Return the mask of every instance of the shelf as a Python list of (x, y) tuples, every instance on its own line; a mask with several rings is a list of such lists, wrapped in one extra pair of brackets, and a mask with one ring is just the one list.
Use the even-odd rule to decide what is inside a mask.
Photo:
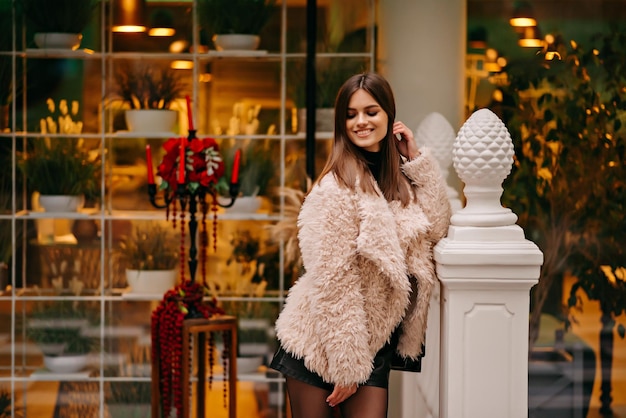
[(28, 48), (25, 52), (25, 56), (35, 58), (100, 58), (102, 54), (94, 51), (90, 49), (84, 48), (75, 50), (63, 49), (52, 49)]
[(113, 138), (128, 138), (132, 139), (143, 138), (159, 138), (168, 139), (174, 137), (179, 137), (180, 135), (174, 132), (140, 132), (122, 131), (118, 131), (113, 134)]
[(278, 58), (281, 56), (279, 54), (269, 55), (267, 50), (228, 50), (222, 51), (210, 50), (206, 55), (212, 58), (247, 58), (272, 57)]

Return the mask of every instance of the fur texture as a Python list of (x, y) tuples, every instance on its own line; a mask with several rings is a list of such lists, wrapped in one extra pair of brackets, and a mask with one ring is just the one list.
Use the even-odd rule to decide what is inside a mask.
[[(403, 165), (403, 170), (419, 188), (416, 202), (404, 208), (397, 202), (388, 202), (380, 195), (367, 194), (358, 189), (352, 192), (340, 187), (332, 175), (327, 175), (311, 191), (304, 201), (298, 218), (299, 240), (305, 272), (291, 288), (284, 307), (276, 323), (277, 336), (284, 348), (297, 358), (303, 358), (306, 366), (330, 383), (343, 385), (366, 382), (371, 372), (374, 355), (388, 340), (396, 326), (402, 325), (403, 332), (397, 350), (402, 356), (416, 358), (420, 353), (424, 339), (429, 302), (435, 278), (432, 249), (434, 244), (446, 234), (450, 217), (450, 208), (446, 191), (437, 163), (426, 148), (419, 157)], [(411, 291), (410, 275), (416, 278), (417, 294)]]

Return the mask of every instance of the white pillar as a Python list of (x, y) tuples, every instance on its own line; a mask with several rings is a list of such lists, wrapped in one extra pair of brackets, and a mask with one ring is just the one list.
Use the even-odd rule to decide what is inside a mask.
[(529, 289), (537, 282), (543, 258), (542, 254), (535, 244), (525, 239), (523, 230), (515, 224), (517, 216), (501, 205), (502, 183), (512, 168), (513, 145), (507, 129), (497, 116), (485, 108), (473, 113), (460, 130), (453, 146), (453, 163), (460, 178), (465, 184), (466, 207), (454, 213), (448, 235), (435, 247), (435, 257), (442, 295), (441, 336), (440, 418), (526, 418), (528, 414), (528, 345)]

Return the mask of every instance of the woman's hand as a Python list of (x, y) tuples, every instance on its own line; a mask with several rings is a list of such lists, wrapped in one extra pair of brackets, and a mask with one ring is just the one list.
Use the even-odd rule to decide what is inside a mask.
[(347, 399), (356, 392), (357, 388), (357, 384), (353, 384), (348, 386), (340, 386), (336, 385), (331, 393), (326, 400), (330, 407), (334, 407)]
[(394, 137), (398, 140), (397, 145), (400, 153), (406, 158), (410, 161), (420, 155), (417, 145), (414, 140), (413, 132), (405, 126), (404, 122), (398, 121), (393, 124), (393, 131)]

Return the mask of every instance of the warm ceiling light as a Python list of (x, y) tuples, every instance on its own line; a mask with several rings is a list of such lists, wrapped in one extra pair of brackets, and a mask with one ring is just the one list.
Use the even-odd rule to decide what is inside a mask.
[(161, 9), (157, 9), (152, 15), (150, 21), (151, 28), (148, 32), (148, 36), (161, 37), (167, 37), (175, 35), (176, 32), (174, 28), (174, 19), (172, 14), (167, 10)]
[(185, 51), (189, 47), (189, 43), (187, 40), (183, 39), (179, 39), (174, 41), (169, 45), (169, 51), (172, 53), (181, 53)]
[(531, 5), (528, 1), (519, 1), (515, 3), (513, 10), (513, 14), (509, 22), (514, 27), (532, 27), (537, 25)]
[(145, 32), (146, 30), (145, 20), (146, 8), (146, 4), (145, 0), (113, 0), (113, 22), (112, 31), (115, 32), (132, 33)]
[(180, 70), (186, 70), (193, 69), (194, 63), (193, 65), (193, 61), (187, 60), (176, 60), (171, 63), (170, 67), (173, 69)]
[(544, 41), (541, 37), (538, 27), (535, 26), (533, 27), (524, 28), (524, 30), (518, 41), (518, 45), (522, 47), (544, 47)]

